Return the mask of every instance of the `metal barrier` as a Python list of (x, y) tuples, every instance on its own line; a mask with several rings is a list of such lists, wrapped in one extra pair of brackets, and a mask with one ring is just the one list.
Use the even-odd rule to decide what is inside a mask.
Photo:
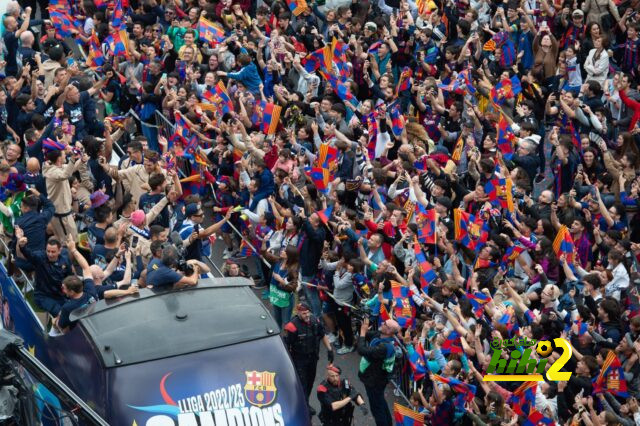
[[(33, 282), (29, 278), (24, 272), (21, 268), (16, 267), (19, 271), (25, 281), (25, 285), (23, 286), (21, 290), (23, 294), (33, 290), (34, 288)], [(6, 254), (6, 260), (5, 267), (8, 267), (10, 260), (13, 255), (12, 251), (9, 248), (3, 238), (0, 238), (0, 242)]]

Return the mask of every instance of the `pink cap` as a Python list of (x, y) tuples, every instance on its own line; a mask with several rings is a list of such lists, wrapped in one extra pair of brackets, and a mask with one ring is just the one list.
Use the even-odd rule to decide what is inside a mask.
[(130, 220), (133, 225), (139, 227), (143, 225), (145, 221), (146, 217), (146, 216), (143, 210), (137, 210), (132, 213), (131, 212)]

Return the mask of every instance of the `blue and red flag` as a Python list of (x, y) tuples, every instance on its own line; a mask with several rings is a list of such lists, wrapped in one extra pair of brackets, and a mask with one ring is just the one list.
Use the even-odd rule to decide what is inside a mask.
[(375, 158), (375, 151), (377, 140), (378, 131), (378, 127), (376, 119), (376, 112), (372, 112), (365, 117), (364, 118), (367, 126), (368, 132), (368, 143), (367, 148), (369, 159), (372, 160)]
[(262, 101), (258, 104), (256, 104), (256, 111), (260, 116), (261, 130), (264, 134), (269, 135), (273, 135), (276, 131), (279, 123), (282, 107), (273, 103), (269, 103), (265, 101)]
[(131, 57), (130, 56), (129, 51), (129, 39), (126, 30), (119, 30), (109, 35), (105, 40), (105, 42), (113, 55), (117, 57), (120, 56), (127, 58)]
[(200, 17), (197, 28), (200, 40), (207, 42), (211, 44), (217, 44), (224, 41), (226, 37), (224, 29), (218, 24), (208, 20), (204, 17)]
[(354, 97), (349, 88), (347, 84), (337, 79), (334, 75), (327, 73), (321, 70), (320, 73), (329, 83), (339, 98), (345, 102), (349, 102), (355, 107), (357, 107), (359, 102), (356, 97)]
[(519, 326), (515, 312), (513, 306), (508, 306), (505, 312), (498, 322), (503, 325), (505, 325), (510, 336), (514, 336), (519, 330)]
[(325, 169), (332, 170), (337, 167), (337, 162), (338, 152), (337, 148), (333, 147), (328, 143), (322, 143), (318, 150), (318, 155), (316, 159), (316, 164), (317, 166)]
[(573, 240), (569, 231), (566, 225), (562, 225), (558, 232), (555, 239), (554, 238), (553, 247), (554, 251), (559, 258), (563, 254), (565, 254), (568, 265), (572, 265), (574, 260), (574, 254), (575, 248)]
[(465, 212), (460, 209), (454, 209), (454, 229), (455, 239), (462, 245), (470, 249), (477, 251), (485, 244), (489, 236), (489, 229), (485, 222), (481, 218), (477, 218), (472, 214)]
[(529, 382), (525, 382), (514, 391), (508, 401), (515, 413), (520, 416), (529, 416), (535, 409), (535, 398), (538, 381), (531, 381)]
[(181, 143), (183, 146), (188, 144), (192, 137), (191, 131), (187, 122), (181, 114), (176, 111), (174, 114), (175, 124), (174, 131), (169, 140), (170, 142), (175, 143)]
[(476, 386), (461, 381), (452, 377), (446, 377), (433, 374), (433, 380), (442, 383), (447, 384), (454, 391), (458, 393), (456, 399), (455, 404), (458, 409), (464, 410), (464, 404), (467, 402), (471, 402), (475, 396), (476, 392)]
[(514, 152), (513, 148), (516, 137), (509, 123), (501, 112), (497, 126), (497, 144), (504, 158), (508, 160), (512, 157)]
[(408, 345), (407, 347), (408, 357), (407, 357), (411, 367), (412, 373), (412, 380), (416, 382), (422, 379), (426, 376), (427, 370), (426, 359), (424, 349), (422, 344), (418, 343), (415, 345)]
[(394, 316), (399, 325), (403, 328), (413, 328), (416, 314), (416, 308), (412, 298), (413, 293), (410, 288), (395, 281), (391, 281), (391, 289), (392, 295), (395, 301), (394, 312)]
[(417, 237), (419, 242), (426, 244), (436, 244), (436, 235), (437, 213), (435, 209), (425, 209), (420, 205), (416, 205), (416, 211)]
[(397, 98), (401, 92), (405, 92), (411, 90), (411, 78), (413, 73), (410, 67), (404, 67), (400, 75), (395, 95)]
[(447, 338), (443, 343), (441, 347), (441, 351), (443, 355), (447, 355), (453, 353), (462, 353), (463, 351), (460, 340), (461, 338), (458, 332), (454, 330), (452, 330), (447, 337)]
[(125, 20), (123, 6), (121, 0), (115, 0), (114, 9), (111, 22), (114, 29), (121, 30), (125, 25)]
[(396, 137), (400, 137), (405, 127), (405, 120), (403, 115), (400, 110), (401, 107), (400, 102), (397, 101), (391, 106), (390, 115), (392, 123), (392, 132)]
[(515, 75), (509, 79), (504, 79), (498, 83), (495, 87), (492, 88), (490, 93), (492, 102), (500, 106), (506, 100), (513, 98), (519, 94), (522, 90), (521, 86), (520, 81)]
[(333, 210), (333, 204), (325, 209), (317, 212), (317, 214), (320, 220), (321, 220), (326, 226), (332, 214)]
[(491, 297), (479, 291), (473, 293), (467, 292), (466, 295), (467, 299), (469, 300), (473, 308), (475, 315), (479, 318), (481, 317), (484, 311), (484, 305), (488, 303), (492, 300)]
[(508, 247), (505, 251), (505, 253), (502, 258), (501, 264), (506, 268), (511, 267), (523, 251), (525, 251), (524, 247), (513, 245)]
[(572, 119), (566, 114), (562, 112), (559, 128), (559, 134), (570, 134), (572, 142), (577, 151), (582, 152), (582, 145), (580, 135), (574, 124)]
[(492, 204), (497, 204), (504, 209), (508, 208), (507, 191), (507, 180), (494, 175), (494, 177), (485, 184), (485, 192)]
[(348, 46), (343, 42), (339, 40), (334, 37), (331, 44), (333, 61), (335, 63), (339, 73), (340, 79), (343, 82), (347, 80), (349, 72), (349, 67), (346, 58), (346, 53)]
[(555, 422), (553, 420), (546, 417), (540, 412), (534, 409), (524, 422), (522, 426), (555, 426)]
[(50, 21), (56, 30), (57, 34), (63, 37), (71, 37), (72, 35), (71, 30), (75, 28), (76, 24), (75, 19), (71, 17), (67, 11), (56, 8), (58, 7), (53, 7), (49, 6)]
[(420, 269), (421, 276), (420, 277), (421, 288), (426, 291), (426, 290), (431, 283), (437, 279), (437, 274), (433, 269), (431, 264), (427, 260), (418, 242), (414, 242), (414, 252), (416, 259), (416, 261)]
[(624, 374), (624, 370), (614, 351), (610, 350), (604, 362), (597, 378), (593, 380), (593, 394), (599, 394), (605, 392), (611, 393), (613, 395), (624, 398), (629, 397), (628, 389)]
[(313, 167), (308, 170), (308, 175), (316, 187), (317, 190), (324, 194), (328, 193), (328, 189), (330, 177), (330, 173), (328, 169), (324, 169), (319, 167)]
[(218, 110), (221, 115), (228, 113), (234, 110), (232, 101), (223, 83), (220, 80), (215, 86), (203, 93), (203, 97), (210, 102), (218, 107)]
[(247, 257), (254, 256), (255, 254), (254, 250), (250, 247), (250, 245), (243, 240), (242, 240), (240, 244), (239, 249), (238, 257)]
[(574, 322), (577, 326), (578, 331), (578, 335), (581, 336), (587, 333), (589, 324), (585, 322), (581, 319), (578, 320)]
[(100, 68), (104, 65), (105, 61), (104, 55), (103, 55), (99, 40), (94, 30), (91, 35), (89, 39), (89, 52), (86, 61), (86, 65), (90, 68), (96, 70)]
[(413, 410), (398, 403), (394, 403), (393, 408), (393, 413), (395, 424), (395, 426), (424, 426), (425, 422), (425, 415), (417, 412)]
[(291, 13), (296, 17), (303, 13), (308, 7), (308, 6), (305, 0), (286, 0), (287, 5)]

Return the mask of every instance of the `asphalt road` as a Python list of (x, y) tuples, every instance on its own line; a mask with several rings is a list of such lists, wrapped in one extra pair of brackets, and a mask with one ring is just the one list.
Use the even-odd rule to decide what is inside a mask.
[[(357, 353), (353, 352), (345, 355), (335, 355), (334, 363), (340, 367), (342, 371), (341, 376), (349, 380), (358, 392), (362, 394), (368, 407), (368, 402), (365, 394), (364, 387), (358, 378), (358, 372), (360, 357)], [(321, 343), (321, 349), (314, 389), (320, 382), (325, 379), (327, 360), (326, 348)], [(220, 239), (213, 245), (211, 261), (221, 269), (225, 262), (222, 256), (224, 245)], [(369, 426), (375, 424), (374, 420), (370, 413), (365, 417), (360, 410), (356, 408), (355, 412), (353, 425), (360, 426)], [(393, 385), (388, 385), (385, 391), (385, 396), (391, 410), (395, 399)], [(238, 261), (242, 264), (247, 265), (252, 275), (255, 274), (256, 262), (253, 258)], [(320, 406), (314, 390), (311, 396), (310, 404), (319, 414), (320, 410)], [(319, 419), (315, 415), (312, 420), (312, 425), (321, 425)], [(268, 300), (261, 299), (266, 307), (271, 308)], [(262, 290), (254, 290), (259, 299), (262, 295)], [(214, 270), (212, 274), (216, 277), (220, 275)]]

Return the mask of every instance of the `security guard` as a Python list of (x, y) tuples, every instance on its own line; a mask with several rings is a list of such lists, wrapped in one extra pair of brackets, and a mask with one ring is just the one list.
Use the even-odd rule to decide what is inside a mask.
[(342, 426), (351, 424), (353, 417), (354, 407), (353, 403), (358, 405), (365, 416), (368, 414), (368, 409), (364, 406), (365, 402), (361, 395), (355, 391), (348, 380), (341, 380), (340, 375), (341, 371), (339, 367), (329, 364), (327, 368), (326, 380), (322, 381), (317, 388), (317, 397), (321, 405), (321, 410), (319, 418), (324, 426)]
[[(297, 314), (284, 328), (284, 341), (291, 356), (299, 379), (302, 385), (307, 402), (308, 403), (310, 394), (315, 380), (317, 365), (319, 354), (320, 341), (322, 341), (327, 349), (329, 362), (333, 362), (334, 357), (334, 353), (323, 326), (319, 319), (312, 316), (309, 306), (305, 303), (301, 303), (296, 306)], [(315, 410), (309, 405), (309, 410), (312, 417), (315, 413)]]

